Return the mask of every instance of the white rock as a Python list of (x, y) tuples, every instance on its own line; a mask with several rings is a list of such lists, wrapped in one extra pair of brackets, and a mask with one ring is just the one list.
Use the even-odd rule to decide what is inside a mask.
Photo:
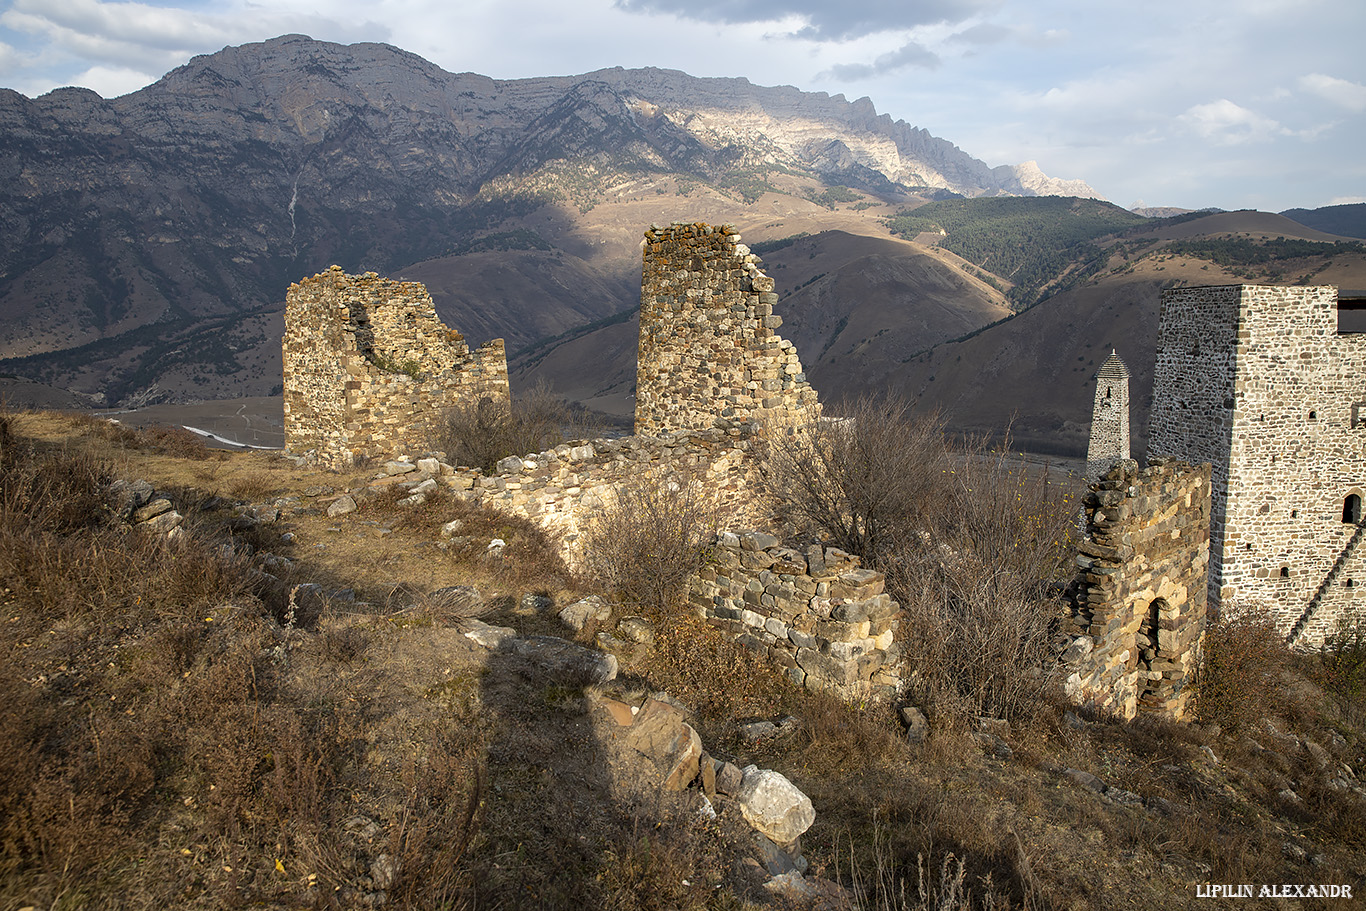
[(759, 832), (780, 845), (792, 843), (814, 823), (815, 811), (809, 798), (779, 772), (749, 766), (745, 770), (736, 799), (747, 822)]

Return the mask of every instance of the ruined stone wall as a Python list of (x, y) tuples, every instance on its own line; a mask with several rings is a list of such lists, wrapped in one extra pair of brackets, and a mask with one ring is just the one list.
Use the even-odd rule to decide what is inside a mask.
[(846, 697), (890, 697), (898, 684), (895, 633), (901, 607), (885, 593), (883, 573), (860, 568), (859, 559), (836, 549), (812, 545), (802, 552), (782, 546), (775, 536), (760, 532), (719, 532), (708, 566), (689, 582), (688, 601), (713, 625), (733, 635), (783, 669), (794, 682), (813, 690), (830, 690)]
[(1105, 477), (1091, 485), (1085, 498), (1088, 536), (1080, 545), (1072, 608), (1063, 630), (1075, 639), (1063, 653), (1068, 696), (1130, 720), (1140, 712), (1160, 712), (1179, 719), (1185, 714), (1206, 616), (1211, 482), (1209, 464), (1196, 467), (1171, 459), (1154, 458), (1141, 473), (1134, 461), (1119, 462)]
[(643, 260), (635, 431), (640, 434), (709, 429), (719, 420), (791, 426), (819, 413), (816, 395), (806, 378), (794, 347), (775, 333), (782, 321), (772, 310), (777, 302), (773, 279), (761, 272), (757, 259), (728, 225), (716, 228), (701, 223), (651, 229), (646, 232)]
[(420, 283), (383, 279), (372, 273), (352, 276), (333, 265), (329, 270), (291, 285), (287, 294), (283, 350), (286, 451), (295, 454), (315, 453), (320, 464), (339, 468), (351, 465), (359, 458), (384, 458), (412, 449), (426, 449), (442, 412), (459, 403), (486, 397), (507, 401), (509, 395), (506, 357), (502, 340), (494, 340), (472, 352), (459, 333), (446, 327), (437, 316), (429, 294)]
[(1280, 630), (1295, 642), (1317, 645), (1341, 619), (1366, 607), (1355, 591), (1366, 579), (1365, 551), (1356, 550), (1360, 520), (1343, 513), (1349, 498), (1366, 492), (1366, 335), (1337, 333), (1336, 288), (1243, 285), (1172, 290), (1164, 293), (1149, 442), (1150, 452), (1213, 463), (1210, 605), (1249, 609), (1273, 618)]
[(762, 487), (753, 451), (764, 444), (746, 427), (666, 434), (658, 437), (637, 436), (566, 443), (544, 452), (502, 460), (491, 475), (469, 469), (453, 471), (446, 481), (447, 485), (496, 509), (528, 518), (552, 534), (560, 543), (562, 555), (574, 569), (584, 568), (583, 536), (602, 513), (611, 506), (624, 486), (632, 484), (689, 484), (700, 490), (698, 495), (715, 507), (720, 522), (749, 524), (768, 523), (773, 517)]
[(1100, 479), (1117, 461), (1131, 459), (1129, 411), (1129, 374), (1126, 366), (1113, 350), (1097, 373), (1092, 420), (1089, 437), (1085, 477), (1088, 483)]

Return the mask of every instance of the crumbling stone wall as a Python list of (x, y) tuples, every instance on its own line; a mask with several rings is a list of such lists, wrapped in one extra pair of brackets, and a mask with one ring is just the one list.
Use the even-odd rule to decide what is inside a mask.
[(656, 437), (638, 436), (566, 443), (544, 452), (502, 460), (491, 475), (468, 469), (453, 471), (446, 484), (494, 508), (530, 519), (556, 537), (566, 562), (574, 569), (584, 568), (583, 535), (626, 485), (638, 483), (701, 485), (703, 494), (725, 522), (766, 523), (773, 519), (762, 489), (754, 449), (763, 442), (755, 438), (751, 427), (740, 426), (724, 429), (666, 434)]
[(688, 600), (712, 625), (730, 633), (783, 668), (794, 682), (813, 690), (831, 690), (847, 697), (890, 697), (900, 681), (895, 669), (898, 652), (894, 636), (901, 607), (884, 592), (884, 574), (860, 567), (859, 559), (837, 549), (811, 545), (802, 552), (783, 546), (772, 534), (751, 531), (723, 532), (717, 534), (710, 563), (689, 582)]
[(1210, 595), (1211, 607), (1235, 606), (1265, 613), (1292, 642), (1317, 645), (1341, 620), (1366, 608), (1357, 591), (1366, 580), (1366, 549), (1359, 550), (1361, 498), (1366, 494), (1366, 335), (1339, 333), (1337, 288), (1236, 285), (1174, 289), (1163, 294), (1149, 444), (1150, 452), (1213, 463)]
[(360, 457), (381, 458), (425, 447), (443, 411), (461, 402), (488, 397), (506, 402), (510, 392), (503, 340), (494, 340), (472, 352), (460, 334), (442, 324), (423, 284), (382, 279), (374, 273), (350, 276), (334, 265), (329, 270), (291, 285), (288, 289), (283, 342), (284, 382), (284, 420), (287, 452), (300, 455), (313, 451), (322, 465), (339, 468), (351, 465)]
[(794, 346), (774, 333), (783, 321), (772, 311), (777, 301), (773, 279), (762, 272), (759, 263), (732, 228), (695, 223), (651, 228), (646, 232), (643, 259), (635, 432), (650, 435), (671, 431), (709, 429), (718, 419), (789, 427), (819, 414), (816, 393), (807, 381)]
[(1072, 607), (1063, 629), (1073, 640), (1061, 655), (1068, 674), (1064, 687), (1073, 699), (1131, 719), (1139, 712), (1160, 712), (1179, 719), (1185, 714), (1206, 616), (1211, 502), (1211, 467), (1207, 464), (1196, 467), (1173, 459), (1153, 458), (1142, 472), (1132, 460), (1121, 461), (1089, 489), (1084, 500), (1088, 536), (1079, 544)]

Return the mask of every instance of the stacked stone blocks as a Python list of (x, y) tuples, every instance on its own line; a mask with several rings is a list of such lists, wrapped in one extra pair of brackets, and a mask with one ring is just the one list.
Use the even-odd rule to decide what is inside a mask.
[(1141, 711), (1181, 718), (1186, 711), (1206, 616), (1211, 490), (1210, 465), (1193, 466), (1173, 459), (1154, 458), (1142, 472), (1134, 461), (1121, 461), (1088, 489), (1085, 499), (1087, 537), (1079, 546), (1072, 606), (1063, 630), (1074, 638), (1062, 656), (1067, 671), (1066, 690), (1073, 699), (1131, 720)]
[(813, 690), (830, 690), (847, 698), (866, 697), (891, 698), (900, 680), (895, 668), (899, 651), (894, 638), (901, 607), (885, 591), (884, 574), (861, 567), (858, 559), (842, 551), (813, 544), (800, 551), (782, 545), (775, 536), (759, 531), (718, 532), (709, 564), (689, 582), (688, 601), (712, 625), (730, 633), (783, 669), (794, 682)]
[(789, 427), (819, 416), (819, 406), (793, 345), (776, 334), (783, 321), (773, 312), (777, 299), (773, 279), (762, 272), (757, 259), (731, 228), (695, 223), (647, 230), (644, 240), (635, 429), (640, 434), (709, 429), (716, 421), (755, 422), (764, 427)]
[(487, 398), (506, 404), (510, 393), (503, 340), (494, 340), (472, 352), (459, 333), (446, 327), (437, 316), (430, 296), (420, 283), (383, 279), (372, 273), (350, 276), (334, 265), (329, 270), (289, 286), (283, 339), (285, 448), (293, 454), (315, 453), (321, 465), (342, 469), (362, 458), (387, 458), (399, 452), (425, 448), (445, 410), (461, 403)]

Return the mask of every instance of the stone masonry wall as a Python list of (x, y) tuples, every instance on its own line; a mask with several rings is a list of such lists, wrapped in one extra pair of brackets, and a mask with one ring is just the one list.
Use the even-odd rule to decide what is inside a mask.
[(339, 468), (351, 465), (359, 458), (386, 458), (411, 449), (426, 449), (442, 412), (461, 402), (487, 397), (507, 401), (509, 395), (506, 357), (502, 340), (494, 340), (472, 352), (458, 331), (447, 328), (437, 316), (430, 296), (420, 283), (383, 279), (372, 273), (352, 276), (335, 267), (289, 286), (283, 340), (285, 450), (296, 455), (314, 452), (321, 464)]
[(847, 698), (869, 696), (889, 699), (898, 684), (895, 633), (901, 607), (885, 593), (883, 573), (861, 568), (858, 559), (837, 549), (811, 545), (802, 552), (782, 546), (775, 536), (760, 532), (719, 532), (709, 565), (689, 582), (688, 601), (713, 625), (732, 634), (785, 669), (791, 680), (812, 690), (832, 690)]
[(492, 507), (530, 519), (559, 539), (565, 561), (575, 570), (583, 567), (582, 536), (625, 486), (634, 483), (699, 485), (701, 494), (713, 502), (722, 521), (729, 523), (765, 523), (773, 518), (759, 484), (754, 448), (762, 445), (747, 426), (669, 434), (657, 437), (635, 436), (563, 444), (545, 452), (504, 459), (489, 476), (472, 469), (456, 469), (446, 480), (447, 485)]
[(1210, 594), (1211, 607), (1246, 609), (1271, 617), (1293, 643), (1316, 645), (1343, 619), (1366, 609), (1356, 590), (1366, 581), (1366, 549), (1357, 549), (1361, 524), (1345, 510), (1350, 498), (1366, 496), (1366, 335), (1338, 333), (1336, 288), (1241, 285), (1173, 290), (1164, 293), (1149, 440), (1149, 451), (1213, 464), (1213, 492)]
[(640, 434), (709, 429), (719, 419), (791, 426), (818, 415), (817, 397), (807, 380), (794, 347), (775, 333), (782, 321), (772, 310), (777, 302), (773, 279), (760, 270), (757, 259), (728, 225), (717, 228), (697, 222), (647, 230), (643, 258), (635, 431)]
[(1142, 472), (1132, 460), (1121, 461), (1089, 489), (1085, 499), (1088, 537), (1079, 544), (1078, 575), (1073, 588), (1073, 605), (1063, 631), (1075, 638), (1061, 656), (1069, 675), (1064, 686), (1072, 699), (1132, 719), (1139, 711), (1164, 713), (1179, 720), (1185, 713), (1206, 616), (1211, 482), (1209, 464), (1194, 467), (1173, 459), (1154, 458)]

